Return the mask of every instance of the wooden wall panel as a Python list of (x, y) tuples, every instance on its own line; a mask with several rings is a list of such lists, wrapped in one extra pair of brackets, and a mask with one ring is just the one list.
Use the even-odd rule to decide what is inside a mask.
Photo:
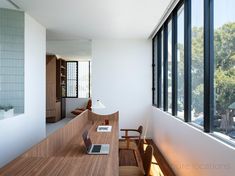
[[(62, 176), (75, 176), (79, 175), (94, 176), (118, 176), (119, 172), (118, 143), (118, 134), (119, 130), (118, 121), (118, 112), (110, 115), (97, 115), (87, 110), (72, 120), (62, 128), (50, 135), (44, 140), (4, 167), (0, 169), (0, 175), (15, 176), (15, 175), (22, 176), (42, 175), (47, 176), (55, 175)], [(88, 129), (90, 138), (94, 144), (110, 144), (110, 153), (107, 155), (90, 155), (86, 154), (86, 150), (82, 138), (82, 134), (85, 129)], [(112, 126), (112, 131), (108, 133), (106, 132), (100, 133), (96, 131), (98, 126), (102, 124), (105, 119), (109, 119)], [(90, 119), (94, 119), (94, 124)]]
[(60, 149), (66, 146), (71, 139), (88, 125), (89, 125), (88, 118), (88, 111), (86, 111), (84, 112), (72, 120), (64, 127), (51, 134), (51, 135), (38, 144), (32, 148), (22, 156), (26, 157), (47, 157), (55, 155)]

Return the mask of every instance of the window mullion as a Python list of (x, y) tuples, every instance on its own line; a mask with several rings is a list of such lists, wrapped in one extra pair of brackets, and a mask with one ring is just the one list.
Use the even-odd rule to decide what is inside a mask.
[(162, 107), (161, 101), (162, 99), (161, 92), (162, 94), (161, 86), (162, 88), (162, 66), (161, 68), (162, 64), (161, 62), (162, 52), (162, 44), (161, 39), (162, 41), (161, 30), (158, 34), (157, 39), (157, 60), (158, 64), (156, 65), (158, 65), (157, 72), (158, 72), (157, 77), (158, 86), (157, 91), (157, 107), (160, 108)]
[(214, 101), (214, 50), (213, 46), (214, 40), (214, 36), (213, 11), (213, 0), (204, 0), (204, 131), (207, 132), (211, 132), (213, 123)]
[(185, 80), (184, 87), (184, 119), (186, 122), (190, 122), (191, 120), (191, 98), (192, 94), (191, 85), (191, 0), (185, 0), (184, 9), (184, 19), (185, 23), (184, 28), (184, 44), (185, 42), (184, 49), (184, 82)]
[(164, 111), (167, 111), (168, 109), (168, 25), (167, 20), (164, 26), (163, 41), (163, 47), (164, 45), (163, 52), (163, 64), (162, 62), (163, 66), (163, 107)]
[(176, 8), (173, 12), (172, 21), (172, 115), (175, 116), (177, 115), (177, 11)]

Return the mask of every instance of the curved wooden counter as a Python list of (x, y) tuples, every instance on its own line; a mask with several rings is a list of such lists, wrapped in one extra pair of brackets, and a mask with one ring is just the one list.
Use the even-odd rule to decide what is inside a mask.
[[(118, 154), (118, 112), (110, 115), (99, 115), (87, 110), (68, 123), (68, 124), (51, 135), (22, 155), (2, 168), (0, 170), (0, 175), (13, 176), (21, 175), (28, 176), (36, 175), (51, 176), (55, 175), (68, 176), (72, 175), (73, 176), (118, 176), (119, 165)], [(100, 144), (110, 144), (110, 151), (109, 155), (87, 155), (81, 134), (86, 129), (88, 129), (90, 137), (93, 143)], [(112, 127), (112, 132), (108, 133), (100, 133), (96, 132), (96, 128), (104, 122), (104, 119), (109, 119), (109, 122)]]

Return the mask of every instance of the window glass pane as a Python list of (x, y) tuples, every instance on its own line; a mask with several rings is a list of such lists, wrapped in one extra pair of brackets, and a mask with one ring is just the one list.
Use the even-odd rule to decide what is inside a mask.
[(80, 62), (82, 61), (79, 62), (78, 75), (78, 90), (79, 98), (88, 98), (89, 96), (89, 61)]
[(229, 139), (235, 138), (235, 127), (234, 123), (235, 119), (235, 9), (234, 11), (235, 4), (235, 0), (214, 0), (214, 47), (215, 69), (214, 82), (215, 90), (214, 88), (215, 98), (215, 107), (214, 130), (225, 136)]
[(168, 26), (168, 112), (172, 113), (172, 21), (169, 21)]
[(77, 62), (74, 62), (70, 61), (72, 62), (67, 62), (67, 97), (77, 97)]
[(193, 122), (201, 126), (203, 126), (204, 121), (203, 112), (203, 103), (204, 83), (203, 85), (204, 79), (204, 54), (203, 56), (204, 50), (204, 34), (203, 22), (204, 24), (203, 18), (204, 0), (192, 0), (192, 20), (191, 18), (192, 26), (192, 66), (191, 68), (192, 80), (192, 122)]
[(177, 15), (177, 54), (177, 78), (178, 76), (177, 85), (178, 83), (177, 90), (177, 110), (178, 108), (177, 116), (181, 118), (182, 119), (184, 119), (184, 6), (183, 6), (178, 10)]
[(154, 105), (157, 105), (157, 91), (158, 91), (157, 87), (158, 89), (157, 84), (157, 67), (158, 69), (157, 64), (157, 36), (155, 36), (154, 40), (153, 38), (154, 46), (154, 52), (153, 50), (154, 54), (154, 62), (155, 66), (153, 72), (154, 70), (154, 89), (155, 87), (154, 96)]

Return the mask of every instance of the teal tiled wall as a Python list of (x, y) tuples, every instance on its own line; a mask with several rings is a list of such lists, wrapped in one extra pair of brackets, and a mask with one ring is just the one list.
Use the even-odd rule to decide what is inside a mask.
[(4, 9), (0, 8), (0, 106), (13, 105), (15, 113), (19, 114), (24, 112), (24, 13), (19, 11)]

